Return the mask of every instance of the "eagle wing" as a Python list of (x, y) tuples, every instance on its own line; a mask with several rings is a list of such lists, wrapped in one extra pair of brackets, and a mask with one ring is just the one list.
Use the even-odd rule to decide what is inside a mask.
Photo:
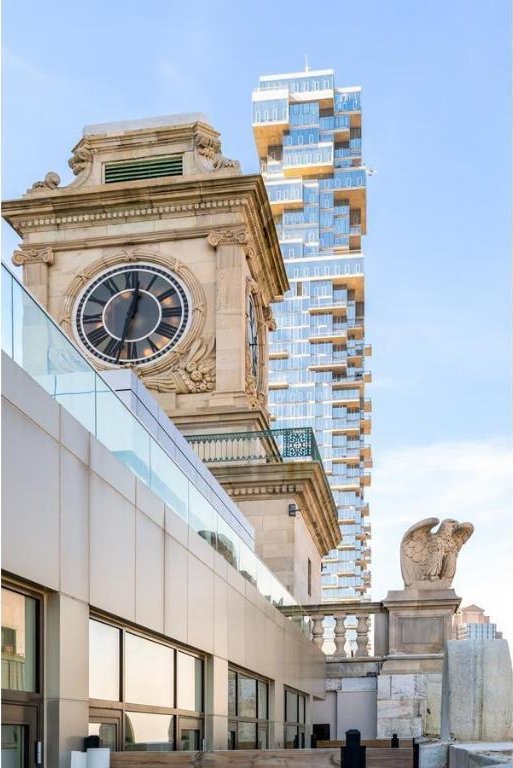
[(439, 523), (439, 518), (427, 518), (410, 527), (403, 536), (400, 549), (401, 557), (401, 570), (404, 582), (406, 587), (410, 586), (413, 582), (430, 576), (437, 565), (437, 545), (436, 540), (431, 533), (432, 528)]

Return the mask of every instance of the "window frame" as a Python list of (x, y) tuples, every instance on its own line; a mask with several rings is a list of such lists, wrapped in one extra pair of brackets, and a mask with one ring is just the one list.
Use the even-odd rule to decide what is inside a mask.
[[(101, 722), (98, 717), (115, 717), (119, 719), (118, 736), (118, 751), (131, 751), (125, 749), (125, 739), (126, 735), (125, 716), (127, 712), (154, 714), (160, 714), (174, 716), (174, 741), (173, 748), (167, 751), (179, 751), (179, 736), (185, 720), (194, 721), (201, 724), (200, 743), (205, 739), (205, 714), (206, 655), (171, 640), (165, 636), (151, 632), (98, 611), (90, 610), (89, 620), (100, 622), (119, 630), (119, 701), (89, 698), (89, 722)], [(178, 677), (177, 673), (178, 659), (178, 651), (202, 661), (201, 701), (202, 711), (181, 709), (177, 707), (166, 707), (126, 702), (125, 697), (126, 643), (125, 638), (127, 633), (158, 644), (163, 645), (173, 650), (173, 700), (176, 706)]]
[[(234, 731), (236, 736), (233, 741), (234, 747), (228, 746), (229, 750), (239, 750), (238, 723), (245, 723), (255, 724), (255, 744), (251, 749), (260, 749), (258, 745), (259, 731), (259, 727), (265, 727), (266, 731), (266, 738), (267, 746), (263, 749), (269, 749), (270, 701), (271, 680), (265, 677), (235, 665), (229, 664), (228, 671), (235, 674), (235, 714), (228, 714), (228, 727), (227, 736)], [(239, 675), (256, 681), (256, 690), (255, 707), (256, 717), (239, 716)], [(265, 684), (267, 693), (266, 710), (266, 719), (258, 718), (259, 710), (259, 683)]]
[[(284, 686), (284, 748), (288, 749), (295, 748), (305, 749), (306, 745), (306, 734), (307, 708), (308, 694), (288, 686)], [(297, 720), (289, 720), (287, 709), (287, 692), (297, 696)], [(298, 746), (287, 747), (287, 728), (296, 728), (296, 732), (298, 739)], [(303, 699), (304, 705), (304, 719), (301, 723), (299, 712), (301, 699)]]

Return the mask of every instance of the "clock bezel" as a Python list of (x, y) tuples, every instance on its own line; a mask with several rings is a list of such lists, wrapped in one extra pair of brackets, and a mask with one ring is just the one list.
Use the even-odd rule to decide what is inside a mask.
[[(101, 365), (115, 369), (130, 367), (145, 368), (159, 362), (163, 358), (174, 351), (190, 330), (194, 307), (191, 300), (191, 295), (183, 281), (171, 270), (162, 265), (141, 259), (109, 265), (96, 273), (78, 293), (74, 303), (72, 318), (72, 325), (74, 337), (83, 349)], [(83, 325), (83, 310), (89, 298), (96, 288), (110, 276), (138, 270), (145, 271), (164, 277), (174, 289), (180, 301), (182, 311), (180, 324), (176, 333), (170, 341), (157, 352), (146, 358), (126, 359), (117, 362), (113, 358), (102, 353), (88, 340)]]

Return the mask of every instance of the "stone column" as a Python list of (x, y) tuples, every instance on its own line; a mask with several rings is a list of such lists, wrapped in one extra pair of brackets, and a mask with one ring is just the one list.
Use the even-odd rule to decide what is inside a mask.
[(205, 737), (207, 750), (225, 750), (227, 746), (228, 718), (228, 664), (227, 660), (214, 656), (206, 665)]
[(64, 768), (69, 768), (71, 750), (82, 750), (84, 737), (88, 735), (89, 704), (89, 604), (61, 594), (53, 594), (48, 597), (47, 608), (46, 653), (45, 708), (47, 723), (46, 732), (58, 735), (46, 744), (46, 765)]
[(248, 240), (247, 231), (234, 229), (211, 232), (208, 238), (209, 244), (216, 248), (217, 259), (216, 288), (216, 392), (213, 399), (218, 405), (246, 404), (245, 392), (246, 386), (246, 351), (247, 347), (246, 332), (246, 264), (245, 245)]

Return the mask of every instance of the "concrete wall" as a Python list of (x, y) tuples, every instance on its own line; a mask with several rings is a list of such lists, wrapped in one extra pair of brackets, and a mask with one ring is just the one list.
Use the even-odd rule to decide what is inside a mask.
[(225, 748), (227, 725), (227, 670), (229, 661), (273, 680), (271, 708), (275, 713), (275, 726), (271, 730), (271, 746), (283, 746), (283, 684), (320, 697), (324, 696), (324, 656), (244, 579), (10, 359), (4, 357), (2, 411), (3, 464), (2, 503), (3, 520), (2, 553), (4, 571), (51, 591), (47, 600), (45, 711), (49, 762), (55, 766), (58, 751), (62, 767), (70, 762), (67, 750), (80, 747), (88, 722), (88, 621), (90, 606), (154, 631), (207, 654), (207, 677), (212, 681), (207, 706), (207, 745), (211, 748)]
[[(292, 496), (275, 500), (257, 498), (253, 501), (240, 502), (240, 507), (253, 527), (255, 538), (255, 550), (292, 594), (300, 604), (319, 603), (321, 599), (321, 557), (299, 510), (294, 518), (288, 515), (288, 506), (296, 502)], [(312, 562), (311, 594), (308, 593), (308, 559)]]

